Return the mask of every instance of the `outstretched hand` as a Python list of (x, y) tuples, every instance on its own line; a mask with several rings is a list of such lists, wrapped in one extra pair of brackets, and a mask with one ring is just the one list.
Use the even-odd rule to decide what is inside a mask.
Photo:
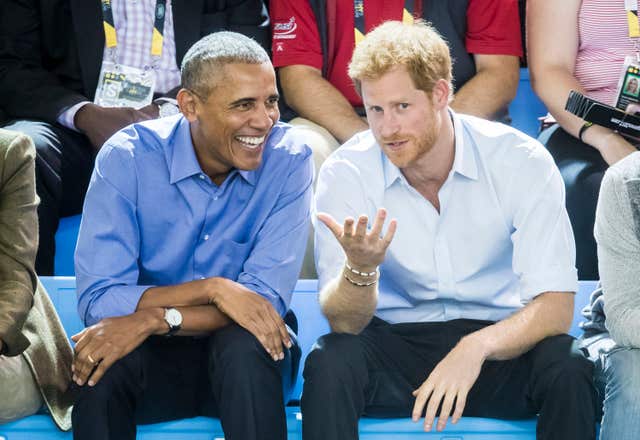
[(355, 267), (364, 271), (372, 271), (383, 262), (388, 247), (393, 239), (397, 226), (397, 220), (391, 219), (386, 234), (382, 236), (382, 230), (387, 214), (385, 209), (381, 207), (378, 211), (370, 232), (367, 233), (368, 217), (364, 215), (359, 216), (357, 223), (351, 216), (346, 218), (342, 227), (330, 214), (320, 212), (317, 217), (330, 229), (342, 247), (349, 262)]

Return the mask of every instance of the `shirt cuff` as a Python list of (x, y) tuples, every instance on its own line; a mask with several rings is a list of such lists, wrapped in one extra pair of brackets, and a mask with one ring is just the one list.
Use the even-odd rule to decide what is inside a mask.
[(90, 103), (90, 101), (83, 101), (76, 104), (60, 114), (57, 119), (58, 123), (67, 128), (71, 129), (75, 131), (80, 132), (75, 126), (74, 121), (75, 116), (78, 110), (85, 105)]
[(146, 290), (155, 286), (137, 286), (117, 285), (106, 289), (102, 294), (89, 305), (85, 314), (84, 319), (85, 326), (93, 325), (106, 318), (125, 316), (133, 314), (136, 310), (140, 299)]

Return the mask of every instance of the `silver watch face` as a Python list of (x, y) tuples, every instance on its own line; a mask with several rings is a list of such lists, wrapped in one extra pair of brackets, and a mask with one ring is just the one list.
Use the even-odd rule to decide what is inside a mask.
[(159, 116), (162, 117), (172, 116), (178, 114), (179, 112), (179, 108), (173, 104), (168, 102), (164, 102), (166, 103), (161, 104), (159, 108)]
[(180, 312), (176, 309), (174, 308), (168, 308), (165, 312), (165, 319), (168, 324), (172, 327), (177, 327), (181, 326), (182, 322), (182, 316)]

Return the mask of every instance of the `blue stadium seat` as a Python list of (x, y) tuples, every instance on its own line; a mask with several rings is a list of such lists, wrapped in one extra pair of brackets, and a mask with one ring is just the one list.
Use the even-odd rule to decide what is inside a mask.
[[(518, 421), (511, 421), (465, 417), (456, 425), (449, 424), (443, 433), (423, 433), (419, 423), (413, 423), (409, 418), (401, 419), (383, 419), (363, 418), (360, 422), (360, 438), (364, 440), (380, 440), (384, 439), (405, 440), (419, 439), (458, 440), (535, 440), (535, 419)], [(321, 313), (318, 305), (317, 280), (300, 280), (293, 295), (292, 306), (300, 322), (299, 342), (303, 351), (303, 362), (316, 339), (329, 330), (328, 323)], [(201, 417), (141, 426), (138, 430), (138, 438), (147, 440), (174, 439), (223, 439), (223, 433), (218, 420)], [(41, 279), (58, 311), (66, 331), (70, 336), (84, 327), (76, 311), (75, 278), (71, 277), (42, 277)], [(71, 434), (58, 431), (48, 416), (36, 415), (21, 420), (0, 426), (0, 440), (72, 439)], [(590, 281), (580, 283), (580, 289), (576, 297), (576, 305), (571, 334), (578, 336), (580, 331), (577, 323), (581, 320), (580, 311), (588, 301), (589, 295), (597, 283)], [(287, 411), (288, 436), (289, 440), (302, 440), (301, 431), (301, 417), (298, 406), (288, 406)], [(301, 372), (293, 394), (294, 400), (300, 396), (302, 384)]]
[(54, 261), (54, 274), (57, 276), (75, 276), (74, 265), (74, 255), (81, 218), (81, 215), (61, 218), (58, 229), (55, 236), (56, 249)]

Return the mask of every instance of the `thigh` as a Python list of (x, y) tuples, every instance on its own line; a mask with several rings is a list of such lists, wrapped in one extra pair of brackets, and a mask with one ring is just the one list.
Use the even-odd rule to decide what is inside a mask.
[(600, 436), (601, 440), (628, 440), (640, 438), (640, 349), (632, 348), (616, 347), (605, 355), (604, 374), (606, 380), (604, 406), (604, 412)]
[(207, 346), (208, 338), (179, 337), (151, 337), (141, 346), (142, 350), (143, 362), (142, 374), (143, 392), (136, 410), (136, 422), (140, 424), (155, 423), (162, 421), (198, 416), (203, 414), (204, 407), (211, 406), (212, 396), (211, 389), (206, 371), (207, 361)]
[(360, 335), (360, 343), (368, 374), (368, 384), (365, 390), (365, 414), (370, 416), (385, 417), (409, 417), (415, 401), (412, 392), (422, 384), (441, 359), (455, 346), (456, 340), (452, 338), (451, 323), (423, 323), (389, 324), (375, 318), (372, 322)]
[(23, 356), (19, 355), (14, 357), (6, 357), (0, 356), (0, 424), (33, 414), (39, 410), (43, 403), (39, 389), (35, 381), (30, 368)]

